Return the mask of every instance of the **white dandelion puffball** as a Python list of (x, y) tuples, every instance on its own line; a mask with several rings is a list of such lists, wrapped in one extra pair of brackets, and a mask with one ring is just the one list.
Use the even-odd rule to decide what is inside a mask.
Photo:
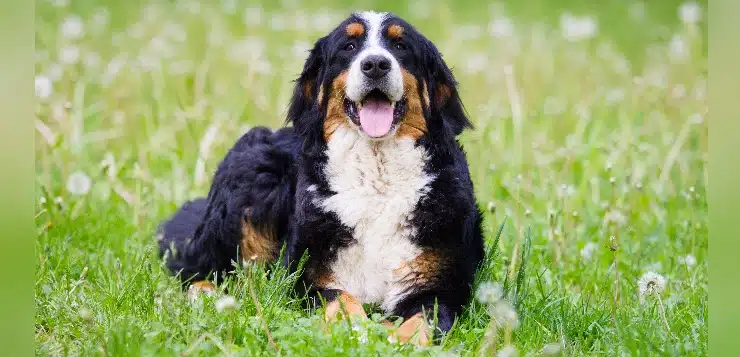
[(496, 38), (504, 38), (512, 36), (514, 33), (514, 26), (510, 19), (506, 17), (499, 17), (490, 22), (488, 29), (490, 35)]
[(52, 93), (52, 81), (48, 77), (44, 76), (36, 76), (34, 83), (35, 87), (35, 93), (38, 98), (44, 99), (49, 97)]
[(701, 20), (702, 16), (702, 8), (698, 3), (694, 2), (689, 2), (682, 4), (679, 8), (679, 16), (682, 22), (686, 24), (693, 24), (697, 23)]
[(232, 311), (237, 308), (237, 303), (236, 299), (232, 296), (227, 295), (215, 301), (215, 307), (217, 311), (223, 313)]
[(585, 244), (585, 246), (581, 249), (580, 253), (581, 257), (586, 260), (590, 260), (594, 252), (598, 247), (597, 243), (589, 242)]
[(71, 40), (75, 40), (81, 38), (84, 34), (84, 26), (82, 21), (80, 17), (75, 15), (67, 16), (61, 25), (61, 32), (64, 37)]
[(516, 357), (520, 354), (518, 354), (518, 351), (514, 346), (508, 345), (498, 351), (497, 356), (498, 357)]
[(598, 24), (595, 18), (588, 16), (576, 16), (566, 12), (560, 16), (560, 25), (562, 34), (565, 39), (572, 42), (581, 41), (595, 37), (598, 31)]
[(492, 304), (498, 302), (503, 296), (503, 290), (501, 285), (497, 283), (487, 282), (482, 283), (476, 292), (476, 298), (481, 302), (487, 304)]
[(68, 178), (66, 187), (69, 192), (75, 195), (85, 195), (90, 191), (92, 184), (91, 180), (89, 176), (83, 172), (78, 171), (71, 174)]
[(65, 46), (60, 50), (59, 55), (59, 59), (62, 63), (71, 65), (75, 64), (79, 61), (80, 55), (80, 49), (76, 46)]
[(542, 350), (542, 354), (547, 356), (558, 355), (559, 355), (561, 351), (561, 347), (560, 343), (554, 342), (555, 343), (550, 343), (544, 346)]
[(658, 273), (652, 272), (647, 272), (638, 280), (638, 284), (639, 292), (640, 296), (644, 296), (649, 294), (662, 292), (665, 287), (666, 282), (664, 277)]

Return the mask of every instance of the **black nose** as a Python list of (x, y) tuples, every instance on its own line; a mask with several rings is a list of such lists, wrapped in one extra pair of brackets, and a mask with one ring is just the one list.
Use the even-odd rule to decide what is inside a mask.
[(386, 75), (390, 71), (391, 67), (391, 63), (389, 59), (383, 56), (379, 55), (372, 55), (365, 58), (361, 63), (361, 69), (364, 74), (368, 77), (372, 79), (378, 79)]

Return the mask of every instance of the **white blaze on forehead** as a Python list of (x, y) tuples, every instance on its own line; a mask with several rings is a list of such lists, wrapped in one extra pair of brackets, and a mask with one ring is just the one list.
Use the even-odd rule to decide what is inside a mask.
[[(402, 98), (403, 92), (403, 80), (400, 65), (393, 55), (382, 45), (382, 40), (383, 22), (388, 17), (388, 13), (381, 13), (368, 11), (355, 14), (365, 22), (367, 36), (359, 54), (355, 58), (351, 64), (347, 81), (346, 94), (349, 99), (355, 102), (360, 102), (368, 92), (376, 88), (380, 89), (394, 102), (398, 101)], [(380, 80), (373, 83), (362, 73), (361, 66), (361, 62), (370, 55), (380, 55), (391, 61), (391, 70), (385, 77)]]
[(359, 13), (358, 16), (364, 20), (368, 28), (367, 31), (367, 40), (365, 44), (365, 48), (376, 47), (374, 46), (380, 47), (380, 41), (383, 22), (389, 13), (381, 13), (368, 11)]

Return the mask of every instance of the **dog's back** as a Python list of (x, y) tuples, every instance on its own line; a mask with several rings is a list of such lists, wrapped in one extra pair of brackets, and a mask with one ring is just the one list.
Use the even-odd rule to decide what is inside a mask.
[(273, 132), (265, 127), (257, 127), (244, 134), (229, 152), (216, 171), (208, 197), (187, 202), (181, 206), (174, 216), (160, 225), (159, 240), (160, 253), (165, 256), (168, 268), (175, 274), (179, 274), (184, 281), (205, 279), (211, 273), (223, 273), (231, 269), (231, 262), (246, 259), (268, 261), (276, 259), (283, 241), (290, 231), (290, 217), (293, 207), (295, 184), (295, 155), (298, 143), (292, 128), (285, 128)]

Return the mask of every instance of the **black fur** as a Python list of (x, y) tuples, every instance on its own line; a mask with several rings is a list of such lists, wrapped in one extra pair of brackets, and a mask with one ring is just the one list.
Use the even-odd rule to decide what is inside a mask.
[[(285, 248), (284, 263), (292, 268), (305, 252), (310, 253), (298, 287), (310, 295), (331, 299), (337, 291), (314, 289), (316, 280), (325, 275), (340, 250), (353, 242), (352, 230), (340, 222), (336, 214), (326, 212), (314, 205), (307, 187), (315, 186), (315, 194), (327, 196), (333, 194), (323, 171), (327, 158), (322, 126), (326, 112), (325, 105), (331, 83), (340, 73), (348, 68), (353, 56), (341, 50), (348, 41), (359, 41), (363, 39), (348, 39), (344, 29), (348, 23), (362, 21), (353, 15), (326, 36), (316, 42), (297, 81), (286, 120), (294, 127), (273, 132), (264, 128), (253, 128), (238, 141), (217, 169), (208, 198), (186, 203), (171, 219), (163, 224), (160, 248), (163, 253), (169, 251), (168, 267), (184, 279), (204, 280), (209, 274), (228, 272), (232, 260), (237, 260), (242, 220), (247, 218), (263, 229), (270, 230)], [(383, 25), (399, 24), (404, 28), (403, 39), (408, 49), (392, 53), (399, 63), (421, 83), (426, 83), (430, 105), (423, 107), (428, 133), (417, 141), (430, 154), (424, 170), (436, 176), (426, 197), (418, 202), (411, 221), (419, 231), (411, 241), (423, 249), (435, 252), (443, 257), (440, 277), (415, 286), (391, 314), (407, 318), (422, 310), (431, 311), (437, 306), (438, 329), (443, 333), (450, 329), (455, 317), (470, 298), (474, 274), (483, 257), (482, 216), (477, 207), (465, 155), (455, 136), (472, 126), (465, 113), (452, 73), (433, 44), (406, 22), (391, 15)], [(318, 98), (319, 87), (323, 87), (323, 98)]]

